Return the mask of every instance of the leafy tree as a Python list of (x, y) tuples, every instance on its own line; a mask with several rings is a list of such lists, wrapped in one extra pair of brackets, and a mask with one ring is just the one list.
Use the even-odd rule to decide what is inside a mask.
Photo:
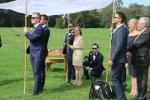
[(13, 0), (0, 0), (0, 3), (10, 2), (11, 1), (15, 1)]
[(61, 18), (56, 18), (56, 22), (55, 27), (58, 28), (64, 28), (65, 27)]
[(71, 19), (73, 23), (81, 26), (82, 27), (89, 28), (90, 27), (91, 28), (96, 27), (100, 27), (100, 22), (99, 15), (98, 11), (94, 10), (90, 11), (86, 11), (75, 14), (73, 14), (71, 15)]

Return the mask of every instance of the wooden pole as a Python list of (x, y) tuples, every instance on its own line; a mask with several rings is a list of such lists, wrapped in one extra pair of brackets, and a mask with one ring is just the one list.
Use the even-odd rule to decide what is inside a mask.
[[(24, 95), (26, 92), (26, 87), (27, 73), (27, 56), (26, 52), (27, 44), (27, 40), (25, 36), (25, 41), (24, 45), (25, 43), (24, 48), (25, 49), (24, 52), (25, 57), (24, 60)], [(25, 28), (27, 28), (27, 0), (25, 0)]]
[[(68, 81), (68, 60), (67, 56), (68, 52), (68, 46), (67, 47), (67, 51), (65, 57), (65, 61), (67, 66), (66, 71), (66, 84)], [(70, 20), (70, 14), (67, 14), (67, 23), (69, 26)], [(69, 44), (68, 37), (67, 35), (67, 45)]]
[[(109, 47), (109, 59), (110, 59), (111, 45), (112, 36), (113, 28), (114, 27), (113, 24), (113, 17), (116, 12), (115, 5), (116, 0), (113, 0), (113, 9), (112, 20), (111, 27), (110, 32), (111, 30), (110, 34)], [(107, 67), (106, 77), (105, 81), (108, 82), (109, 71), (110, 69), (109, 70), (110, 66)]]
[(70, 14), (67, 14), (68, 25), (70, 22)]

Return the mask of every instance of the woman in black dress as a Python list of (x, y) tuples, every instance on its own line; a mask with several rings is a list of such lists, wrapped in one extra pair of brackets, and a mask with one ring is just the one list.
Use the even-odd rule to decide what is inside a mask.
[[(128, 64), (129, 74), (131, 77), (131, 86), (132, 88), (130, 94), (132, 96), (137, 96), (138, 92), (137, 81), (135, 69), (134, 67), (136, 67), (131, 64), (132, 54), (129, 50), (127, 53), (128, 60)], [(130, 30), (130, 32), (128, 36), (128, 41), (127, 48), (131, 48), (129, 47), (132, 46), (135, 39), (138, 35), (139, 32), (136, 30), (137, 19), (133, 18), (129, 20), (128, 25), (128, 26)]]

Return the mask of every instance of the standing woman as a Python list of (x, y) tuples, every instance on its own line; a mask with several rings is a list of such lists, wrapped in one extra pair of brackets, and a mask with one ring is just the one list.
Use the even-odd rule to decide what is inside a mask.
[(83, 43), (83, 39), (81, 29), (79, 26), (76, 26), (74, 31), (75, 33), (75, 37), (73, 45), (69, 45), (69, 47), (73, 49), (73, 66), (74, 64), (76, 78), (75, 83), (77, 86), (82, 85), (82, 82), (83, 70), (81, 66), (82, 66), (83, 56), (82, 58), (83, 47), (84, 47)]
[[(132, 88), (130, 94), (132, 96), (137, 96), (138, 94), (137, 79), (135, 69), (134, 67), (136, 67), (131, 64), (132, 54), (129, 50), (127, 53), (128, 60), (128, 64), (129, 74), (131, 77), (131, 86)], [(129, 20), (128, 25), (128, 26), (130, 30), (130, 32), (128, 36), (128, 41), (127, 48), (130, 48), (132, 46), (135, 39), (138, 35), (139, 32), (137, 31), (136, 27), (137, 23), (137, 19), (133, 18)]]

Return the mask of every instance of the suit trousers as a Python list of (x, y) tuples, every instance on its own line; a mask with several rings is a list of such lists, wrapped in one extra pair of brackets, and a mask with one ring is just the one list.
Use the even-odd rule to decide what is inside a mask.
[(66, 57), (67, 57), (67, 65), (68, 67), (67, 72), (68, 76), (67, 74), (68, 78), (68, 81), (75, 80), (75, 71), (72, 61), (73, 57), (72, 59), (73, 55), (73, 51), (69, 49), (68, 49)]
[(34, 57), (30, 56), (30, 60), (31, 60), (32, 67), (34, 78), (34, 86), (33, 93), (36, 94), (37, 94), (41, 91), (43, 91), (45, 80), (45, 57)]
[(111, 72), (111, 77), (112, 83), (115, 88), (116, 92), (117, 100), (126, 100), (126, 96), (125, 96), (123, 88), (123, 84), (121, 83), (123, 83), (122, 78), (122, 74), (124, 70), (124, 64), (120, 63), (118, 64), (116, 64), (112, 65)]
[(136, 65), (135, 70), (137, 74), (135, 75), (137, 75), (137, 79), (138, 91), (138, 95), (136, 100), (147, 100), (147, 87), (148, 75), (148, 71), (149, 67), (147, 66), (143, 67), (145, 66), (137, 66)]

